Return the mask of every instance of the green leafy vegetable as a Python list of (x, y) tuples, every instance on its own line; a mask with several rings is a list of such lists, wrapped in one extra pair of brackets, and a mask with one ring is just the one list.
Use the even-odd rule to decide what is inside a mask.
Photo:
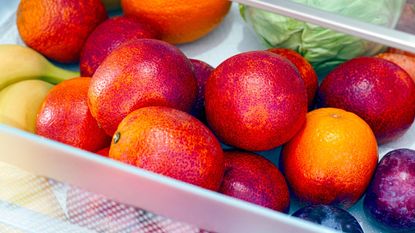
[[(382, 45), (364, 40), (360, 38), (348, 35), (308, 23), (300, 21), (273, 13), (243, 5), (240, 5), (240, 12), (242, 17), (253, 29), (262, 41), (269, 47), (283, 47), (293, 49), (301, 54), (313, 65), (320, 77), (324, 75), (337, 65), (345, 61), (358, 56), (371, 56), (382, 51), (385, 47)], [(327, 11), (350, 17), (366, 22), (391, 28), (396, 26), (406, 0), (292, 0), (292, 1)]]

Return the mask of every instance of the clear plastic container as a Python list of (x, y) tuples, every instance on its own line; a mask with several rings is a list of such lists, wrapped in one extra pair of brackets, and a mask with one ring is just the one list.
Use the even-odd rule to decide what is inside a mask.
[[(31, 134), (0, 124), (0, 232), (138, 232), (168, 233), (211, 232), (265, 233), (270, 232), (321, 233), (333, 231), (326, 228), (277, 212), (175, 180), (133, 167)], [(239, 14), (238, 2), (299, 19), (382, 44), (415, 52), (414, 22), (415, 18), (404, 14), (394, 23), (398, 29), (378, 26), (285, 0), (239, 0), (234, 3), (231, 11), (219, 28), (197, 42), (179, 46), (187, 56), (205, 61), (215, 67), (229, 57), (241, 52), (266, 48), (258, 39), (253, 30), (245, 24)], [(18, 35), (15, 24), (15, 11), (18, 1), (14, 0), (0, 3), (0, 44), (11, 43), (23, 44)], [(415, 125), (398, 141), (380, 146), (380, 157), (392, 149), (407, 148), (415, 149)], [(362, 211), (362, 206), (360, 201), (350, 211), (360, 222), (366, 233), (375, 232), (385, 232), (368, 222)], [(279, 147), (277, 149), (260, 153), (275, 163), (278, 161)], [(412, 9), (413, 1), (408, 1), (404, 8), (404, 12)], [(299, 207), (295, 202), (291, 205), (291, 213)]]

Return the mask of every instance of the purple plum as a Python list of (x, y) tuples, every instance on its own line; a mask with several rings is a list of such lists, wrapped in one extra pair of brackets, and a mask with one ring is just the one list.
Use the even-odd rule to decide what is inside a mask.
[(314, 223), (315, 223), (337, 230), (341, 232), (350, 233), (363, 233), (363, 230), (358, 222), (350, 213), (343, 209), (339, 207), (327, 205), (312, 205), (301, 208), (291, 215)]
[(373, 221), (377, 223), (382, 227), (394, 232), (406, 232), (415, 231), (415, 151), (408, 149), (398, 149), (389, 152), (383, 157), (378, 166), (375, 174), (364, 199), (364, 210), (366, 215)]

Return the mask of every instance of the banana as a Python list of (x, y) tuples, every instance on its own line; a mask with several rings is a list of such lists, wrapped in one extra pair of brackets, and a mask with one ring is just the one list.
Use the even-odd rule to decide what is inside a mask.
[[(51, 217), (61, 219), (61, 220), (65, 219), (65, 214), (60, 204), (55, 195), (53, 188), (53, 183), (49, 183), (48, 178), (37, 176), (3, 162), (0, 162), (0, 186), (2, 187), (0, 190), (0, 199), (2, 203), (7, 202), (28, 210)], [(0, 224), (0, 232), (10, 232), (8, 231), (3, 231)]]
[(50, 83), (55, 84), (67, 79), (80, 76), (78, 72), (69, 71), (55, 66), (44, 57), (33, 49), (19, 45), (9, 44), (2, 44), (0, 47), (0, 90), (1, 90), (9, 85), (23, 80), (34, 79), (40, 79)]
[(41, 80), (24, 80), (8, 86), (0, 91), (0, 123), (6, 124), (30, 132), (34, 133), (36, 118), (38, 112), (48, 92), (53, 86), (52, 84)]

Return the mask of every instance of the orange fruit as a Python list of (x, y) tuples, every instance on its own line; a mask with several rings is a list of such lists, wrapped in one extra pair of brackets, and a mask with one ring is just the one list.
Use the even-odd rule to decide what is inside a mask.
[(98, 125), (97, 121), (93, 118), (87, 104), (87, 95), (91, 78), (75, 78), (62, 82), (51, 89), (45, 99), (37, 116), (35, 133), (39, 135), (54, 140), (76, 147), (93, 152), (103, 148), (108, 145), (111, 139)]
[(30, 47), (36, 50), (49, 58), (60, 62), (67, 63), (76, 62), (79, 58), (81, 50), (88, 36), (95, 28), (99, 24), (107, 18), (106, 10), (100, 0), (61, 0), (57, 1), (47, 0), (21, 0), (17, 12), (17, 27), (23, 41)]
[(392, 62), (399, 66), (403, 69), (411, 76), (412, 80), (414, 80), (415, 82), (415, 56), (411, 56), (403, 53), (393, 53), (385, 52), (387, 53), (382, 53), (375, 56)]
[(137, 39), (129, 42), (117, 48), (109, 54), (95, 72), (92, 78), (88, 94), (88, 102), (91, 113), (108, 135), (112, 136), (115, 132), (120, 122), (131, 112), (142, 107), (151, 106), (166, 106), (178, 109), (184, 111), (190, 111), (197, 94), (197, 82), (194, 76), (191, 63), (181, 51), (176, 47), (166, 42), (152, 39)]
[(285, 58), (266, 51), (252, 51), (235, 55), (222, 62), (212, 73), (207, 80), (205, 87), (205, 109), (207, 121), (211, 128), (222, 142), (231, 146), (250, 151), (259, 151), (268, 150), (279, 146), (290, 140), (302, 127), (305, 122), (307, 110), (307, 95), (304, 83), (294, 65)]
[(266, 50), (268, 51), (274, 53), (283, 57), (287, 59), (297, 68), (301, 78), (303, 79), (306, 87), (308, 100), (308, 107), (312, 107), (314, 100), (315, 95), (318, 87), (318, 78), (316, 72), (312, 66), (305, 58), (295, 51), (290, 49), (284, 48), (273, 48)]
[(222, 20), (229, 10), (231, 5), (231, 2), (227, 0), (205, 0), (201, 1), (197, 0), (121, 0), (122, 8), (125, 14), (137, 17), (148, 22), (161, 32), (163, 40), (175, 44), (190, 42), (201, 38), (215, 28)]
[(349, 207), (353, 204), (361, 197), (369, 183), (377, 165), (378, 157), (378, 149), (375, 136), (368, 124), (359, 117), (353, 113), (334, 108), (321, 108), (308, 113), (306, 123), (303, 129), (291, 140), (282, 148), (281, 161), (282, 168), (286, 176), (287, 181), (293, 192), (300, 200), (313, 204), (337, 204), (343, 207)]
[(225, 151), (225, 173), (219, 192), (226, 195), (279, 211), (284, 212), (288, 212), (290, 204), (290, 198), (287, 184), (282, 174), (274, 164), (261, 156), (250, 152), (234, 151)]
[(219, 142), (208, 128), (195, 118), (189, 114), (175, 109), (162, 106), (152, 106), (139, 109), (128, 114), (120, 123), (112, 141), (110, 148), (109, 157), (116, 160), (141, 168), (199, 186), (208, 189), (217, 191), (219, 187), (224, 174), (224, 156)]

